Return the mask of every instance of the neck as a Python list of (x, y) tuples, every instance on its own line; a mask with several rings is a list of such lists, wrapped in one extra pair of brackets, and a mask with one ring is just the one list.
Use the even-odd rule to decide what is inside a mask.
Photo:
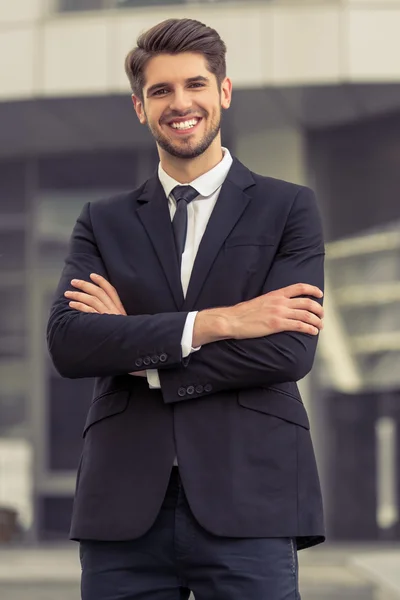
[(223, 157), (223, 153), (221, 143), (216, 139), (204, 153), (193, 159), (185, 159), (172, 156), (166, 152), (159, 148), (159, 153), (161, 165), (165, 172), (171, 177), (183, 185), (191, 182), (205, 173), (209, 171), (219, 163)]

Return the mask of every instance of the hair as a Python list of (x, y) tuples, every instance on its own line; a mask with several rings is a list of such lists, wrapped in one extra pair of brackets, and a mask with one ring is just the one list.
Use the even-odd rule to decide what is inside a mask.
[(149, 60), (154, 57), (161, 54), (175, 54), (190, 52), (202, 54), (206, 58), (208, 70), (215, 75), (219, 87), (226, 76), (226, 46), (220, 37), (217, 31), (196, 20), (184, 18), (186, 19), (167, 19), (141, 34), (137, 40), (137, 46), (129, 52), (125, 60), (125, 69), (134, 95), (143, 100), (143, 88), (145, 84), (144, 70)]

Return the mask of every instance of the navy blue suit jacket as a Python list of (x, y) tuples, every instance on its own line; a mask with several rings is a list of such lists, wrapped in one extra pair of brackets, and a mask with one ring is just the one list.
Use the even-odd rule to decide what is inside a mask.
[[(71, 531), (72, 539), (125, 540), (139, 537), (152, 526), (162, 503), (176, 452), (188, 501), (197, 520), (207, 530), (219, 536), (256, 537), (297, 536), (299, 549), (324, 541), (321, 494), (307, 416), (296, 382), (311, 371), (318, 337), (289, 331), (255, 339), (222, 341), (208, 344), (186, 359), (181, 359), (181, 338), (188, 311), (232, 305), (300, 281), (323, 287), (324, 246), (320, 220), (313, 192), (308, 188), (252, 173), (235, 158), (199, 247), (186, 297), (184, 300), (167, 201), (157, 175), (133, 192), (86, 205), (76, 223), (48, 325), (48, 347), (59, 374), (68, 378), (96, 377), (95, 388), (84, 431), (84, 448), (79, 467)], [(117, 290), (128, 316), (85, 314), (71, 309), (63, 295), (73, 278), (89, 280), (91, 271), (104, 275)], [(162, 390), (150, 390), (145, 379), (127, 374), (149, 368), (158, 368)]]

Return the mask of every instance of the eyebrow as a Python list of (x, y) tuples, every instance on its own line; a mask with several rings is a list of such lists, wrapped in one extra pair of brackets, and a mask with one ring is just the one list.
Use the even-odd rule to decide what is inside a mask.
[[(166, 82), (160, 82), (149, 87), (147, 91), (147, 95), (148, 95), (154, 92), (159, 89), (170, 86), (170, 83)], [(185, 84), (196, 82), (203, 82), (207, 83), (210, 81), (207, 77), (199, 75), (199, 76), (192, 77), (188, 78), (185, 80)]]

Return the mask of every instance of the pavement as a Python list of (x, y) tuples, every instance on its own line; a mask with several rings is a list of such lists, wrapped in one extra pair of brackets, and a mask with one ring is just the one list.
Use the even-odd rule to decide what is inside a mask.
[[(356, 545), (342, 545), (334, 546), (326, 544), (313, 549), (299, 552), (300, 572), (300, 588), (303, 600), (400, 600), (400, 545), (373, 545), (368, 547)], [(0, 546), (0, 600), (79, 600), (80, 566), (78, 556), (78, 548), (75, 542), (63, 545), (51, 545), (26, 547), (10, 546)]]

